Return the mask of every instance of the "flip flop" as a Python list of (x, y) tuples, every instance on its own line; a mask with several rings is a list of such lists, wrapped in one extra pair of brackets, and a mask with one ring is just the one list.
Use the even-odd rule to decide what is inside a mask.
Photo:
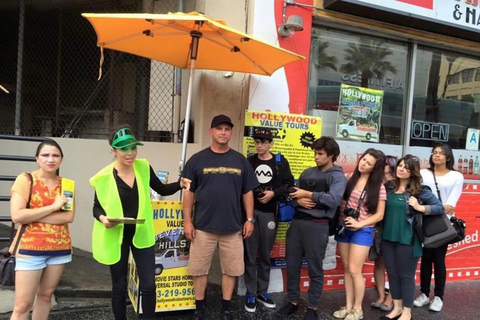
[(383, 303), (382, 303), (380, 307), (378, 308), (381, 310), (387, 312), (391, 311), (393, 308), (393, 303), (389, 306)]
[(376, 302), (372, 302), (371, 305), (372, 308), (378, 309), (382, 306), (383, 302), (375, 301)]

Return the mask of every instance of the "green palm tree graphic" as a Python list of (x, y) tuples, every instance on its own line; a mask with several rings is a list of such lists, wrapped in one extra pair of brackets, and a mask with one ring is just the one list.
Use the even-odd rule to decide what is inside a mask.
[(361, 87), (367, 88), (369, 83), (369, 79), (376, 77), (379, 79), (383, 78), (386, 72), (389, 71), (394, 74), (398, 71), (392, 64), (391, 62), (386, 60), (393, 52), (384, 45), (384, 41), (361, 38), (358, 44), (350, 42), (344, 50), (345, 54), (344, 59), (348, 62), (341, 66), (341, 71), (347, 74), (356, 73), (361, 76)]

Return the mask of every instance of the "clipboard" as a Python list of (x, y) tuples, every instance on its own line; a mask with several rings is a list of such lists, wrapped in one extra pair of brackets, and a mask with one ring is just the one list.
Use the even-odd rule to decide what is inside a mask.
[(111, 222), (116, 222), (126, 224), (144, 224), (145, 220), (146, 219), (138, 219), (125, 217), (123, 218), (115, 218), (107, 217), (108, 221)]

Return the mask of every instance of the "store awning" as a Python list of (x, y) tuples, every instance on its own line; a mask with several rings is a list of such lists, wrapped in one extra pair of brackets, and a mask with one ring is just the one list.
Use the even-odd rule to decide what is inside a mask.
[[(480, 16), (480, 7), (471, 7), (463, 2), (454, 2), (460, 5), (456, 8), (452, 3), (449, 7), (446, 3), (439, 3), (442, 1), (414, 0), (387, 0), (380, 2), (376, 0), (324, 0), (324, 8), (330, 10), (386, 23), (429, 32), (477, 42), (480, 35), (480, 29), (476, 23), (473, 23), (473, 16), (477, 17)], [(457, 15), (455, 20), (454, 16), (455, 11)], [(472, 10), (476, 11), (475, 15)]]

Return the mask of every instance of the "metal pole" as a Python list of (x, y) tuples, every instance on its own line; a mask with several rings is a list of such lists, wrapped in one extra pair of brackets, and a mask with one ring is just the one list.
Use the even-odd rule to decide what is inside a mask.
[(191, 63), (190, 69), (189, 82), (187, 95), (186, 112), (184, 128), (183, 140), (182, 147), (182, 153), (180, 165), (180, 172), (182, 172), (185, 164), (186, 154), (188, 139), (190, 119), (193, 82), (195, 70), (196, 61), (198, 52), (199, 42), (202, 36), (202, 33), (198, 31), (191, 31), (190, 35), (191, 35), (191, 45), (190, 65)]
[(22, 90), (22, 84), (23, 62), (24, 36), (25, 9), (25, 0), (20, 0), (19, 22), (18, 41), (18, 47), (17, 51), (18, 55), (17, 60), (16, 99), (15, 116), (15, 135), (21, 135), (21, 112)]
[(191, 65), (189, 79), (188, 90), (187, 94), (186, 111), (183, 140), (182, 145), (182, 151), (180, 167), (180, 172), (182, 172), (185, 164), (187, 144), (188, 142), (189, 127), (191, 110), (193, 81), (195, 70), (195, 66), (196, 60), (191, 60)]
[[(174, 143), (178, 143), (179, 134), (179, 130), (181, 119), (181, 105), (182, 83), (182, 72), (181, 68), (175, 67), (175, 80), (174, 97), (173, 120), (173, 125), (172, 127)], [(184, 12), (184, 5), (183, 0), (178, 0), (178, 12)]]
[(58, 132), (58, 128), (60, 127), (60, 120), (61, 98), (61, 69), (62, 61), (63, 39), (63, 13), (62, 9), (59, 9), (58, 14), (58, 26), (57, 41), (58, 45), (57, 54), (57, 63), (56, 96), (56, 103), (55, 124), (55, 128), (54, 132)]
[(415, 42), (412, 47), (411, 53), (410, 66), (410, 70), (408, 88), (407, 103), (406, 124), (405, 128), (403, 145), (406, 147), (403, 150), (403, 155), (407, 154), (410, 146), (411, 125), (412, 119), (413, 102), (414, 94), (414, 90), (416, 66), (417, 54), (418, 48)]

